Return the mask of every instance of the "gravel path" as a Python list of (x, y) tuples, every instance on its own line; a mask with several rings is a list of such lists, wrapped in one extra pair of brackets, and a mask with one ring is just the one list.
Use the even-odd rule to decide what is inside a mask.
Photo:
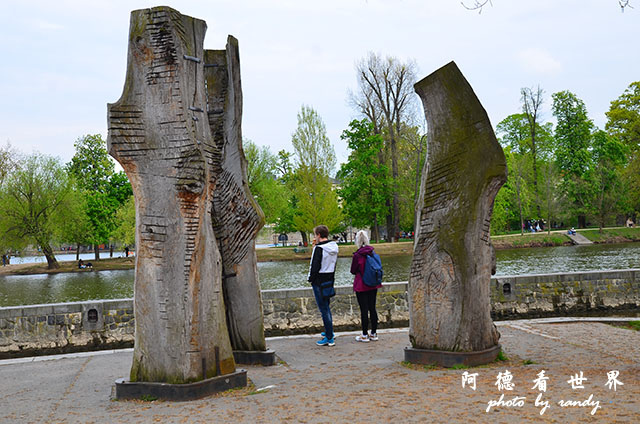
[[(282, 362), (272, 367), (246, 367), (253, 387), (228, 392), (191, 402), (137, 401), (115, 401), (111, 399), (113, 381), (127, 375), (131, 364), (131, 350), (21, 361), (0, 361), (0, 423), (201, 423), (210, 422), (239, 423), (411, 423), (415, 422), (460, 423), (574, 423), (640, 423), (640, 332), (601, 323), (545, 323), (534, 320), (498, 322), (503, 349), (509, 360), (471, 369), (441, 369), (403, 364), (403, 348), (408, 345), (407, 329), (381, 331), (379, 342), (359, 343), (354, 340), (355, 333), (340, 333), (333, 348), (315, 346), (315, 335), (268, 339), (268, 344), (279, 356)], [(512, 375), (513, 390), (498, 390), (496, 383), (498, 375), (507, 371)], [(463, 372), (477, 373), (475, 390), (461, 384)], [(548, 379), (546, 393), (532, 387), (542, 369)], [(607, 372), (619, 370), (617, 391), (607, 388)], [(514, 405), (494, 406), (486, 413), (490, 401), (498, 402), (502, 394), (504, 402), (525, 397)], [(583, 389), (572, 388), (567, 380), (583, 372)], [(539, 393), (550, 405), (541, 416), (542, 407), (534, 404)], [(562, 401), (569, 401), (564, 408), (558, 404)], [(569, 406), (578, 401), (581, 405)]]

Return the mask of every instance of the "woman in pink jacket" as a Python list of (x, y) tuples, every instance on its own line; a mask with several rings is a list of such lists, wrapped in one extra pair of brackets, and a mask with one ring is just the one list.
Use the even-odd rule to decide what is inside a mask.
[[(376, 310), (376, 303), (377, 289), (382, 287), (381, 284), (375, 287), (371, 287), (365, 284), (362, 279), (367, 255), (373, 253), (374, 249), (369, 243), (369, 239), (366, 233), (361, 230), (356, 235), (355, 240), (355, 244), (358, 249), (353, 256), (350, 272), (355, 275), (353, 286), (357, 298), (361, 313), (362, 334), (355, 337), (357, 341), (361, 342), (378, 341), (377, 330), (378, 318)], [(371, 333), (368, 334), (369, 320), (371, 324)]]

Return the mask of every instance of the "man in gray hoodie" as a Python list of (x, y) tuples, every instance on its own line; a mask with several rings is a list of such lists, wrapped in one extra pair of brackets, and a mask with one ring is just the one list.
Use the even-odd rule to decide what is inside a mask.
[(316, 302), (322, 317), (325, 331), (322, 333), (323, 339), (317, 342), (318, 346), (335, 346), (331, 311), (330, 306), (330, 298), (335, 295), (334, 283), (335, 279), (335, 267), (338, 255), (338, 245), (333, 241), (328, 240), (329, 233), (328, 228), (324, 225), (320, 225), (314, 228), (315, 237), (313, 242), (314, 246), (310, 264), (310, 268), (308, 280), (312, 285), (313, 290)]

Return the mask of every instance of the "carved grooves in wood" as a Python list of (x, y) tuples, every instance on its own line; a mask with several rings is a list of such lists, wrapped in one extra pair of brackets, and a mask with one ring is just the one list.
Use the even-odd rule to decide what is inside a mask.
[(214, 231), (221, 247), (225, 274), (233, 274), (233, 265), (241, 262), (249, 251), (254, 235), (258, 229), (260, 222), (258, 215), (250, 201), (246, 198), (245, 191), (236, 182), (232, 174), (227, 171), (222, 171), (214, 194), (212, 216)]
[(424, 226), (423, 226), (418, 239), (410, 270), (410, 278), (415, 281), (418, 281), (422, 279), (423, 272), (430, 264), (432, 259), (429, 253), (436, 242), (437, 231), (424, 231)]
[[(146, 77), (146, 83), (152, 85), (172, 80), (176, 76), (177, 66), (177, 54), (172, 29), (178, 30), (181, 26), (181, 18), (169, 15), (166, 10), (154, 10), (150, 9), (147, 13), (148, 23), (147, 28), (153, 53), (152, 63), (147, 70)], [(182, 28), (183, 33), (185, 28)]]
[(155, 264), (159, 266), (164, 256), (164, 244), (167, 238), (167, 229), (166, 218), (157, 216), (147, 215), (142, 215), (140, 226), (140, 241), (149, 252), (150, 256), (154, 259)]
[(126, 161), (139, 154), (146, 151), (145, 144), (145, 124), (142, 115), (143, 112), (136, 105), (111, 105), (109, 112), (109, 131), (111, 139), (111, 143), (119, 159)]
[(490, 242), (490, 226), (491, 222), (489, 218), (485, 218), (482, 226), (482, 230), (481, 239), (484, 243), (489, 244)]
[(459, 161), (455, 154), (451, 154), (445, 159), (436, 164), (428, 173), (422, 212), (421, 216), (424, 217), (433, 212), (447, 207), (449, 202), (454, 198), (455, 194), (454, 190), (456, 187), (454, 183), (457, 179)]

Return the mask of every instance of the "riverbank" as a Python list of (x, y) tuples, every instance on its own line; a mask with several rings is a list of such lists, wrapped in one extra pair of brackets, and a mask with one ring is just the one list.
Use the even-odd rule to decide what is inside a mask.
[(49, 270), (46, 262), (33, 263), (13, 264), (0, 267), (0, 275), (19, 275), (42, 274), (71, 273), (79, 273), (112, 270), (120, 270), (133, 269), (135, 265), (135, 257), (123, 258), (117, 258), (102, 258), (98, 261), (91, 260), (89, 261), (85, 260), (84, 262), (91, 262), (93, 267), (89, 269), (79, 269), (77, 261), (59, 261), (60, 268)]
[[(497, 249), (531, 248), (540, 247), (549, 247), (567, 245), (572, 245), (571, 240), (567, 237), (566, 230), (558, 230), (549, 232), (516, 234), (493, 236), (491, 237), (493, 245)], [(621, 227), (612, 227), (610, 228), (604, 228), (601, 233), (598, 228), (581, 229), (577, 231), (595, 244), (605, 244), (635, 242), (640, 241), (640, 227), (633, 228)]]
[[(493, 236), (492, 241), (495, 248), (500, 250), (505, 249), (548, 247), (570, 245), (571, 243), (564, 230), (547, 233), (533, 233)], [(46, 262), (21, 264), (14, 264), (0, 268), (0, 275), (17, 275), (40, 274), (70, 273), (91, 272), (92, 270), (78, 269), (76, 261), (59, 261), (60, 269), (48, 270)], [(596, 244), (640, 242), (640, 228), (605, 228), (601, 234), (598, 229), (579, 230), (580, 233)], [(274, 247), (256, 250), (258, 262), (268, 262), (310, 260), (312, 248), (284, 247)], [(413, 251), (413, 241), (403, 241), (396, 243), (382, 243), (374, 244), (376, 252), (381, 256), (404, 256), (411, 255)], [(93, 271), (114, 270), (124, 270), (134, 268), (135, 258), (104, 258), (99, 261), (92, 261)], [(345, 258), (350, 258), (356, 249), (353, 244), (340, 245), (339, 256)]]

